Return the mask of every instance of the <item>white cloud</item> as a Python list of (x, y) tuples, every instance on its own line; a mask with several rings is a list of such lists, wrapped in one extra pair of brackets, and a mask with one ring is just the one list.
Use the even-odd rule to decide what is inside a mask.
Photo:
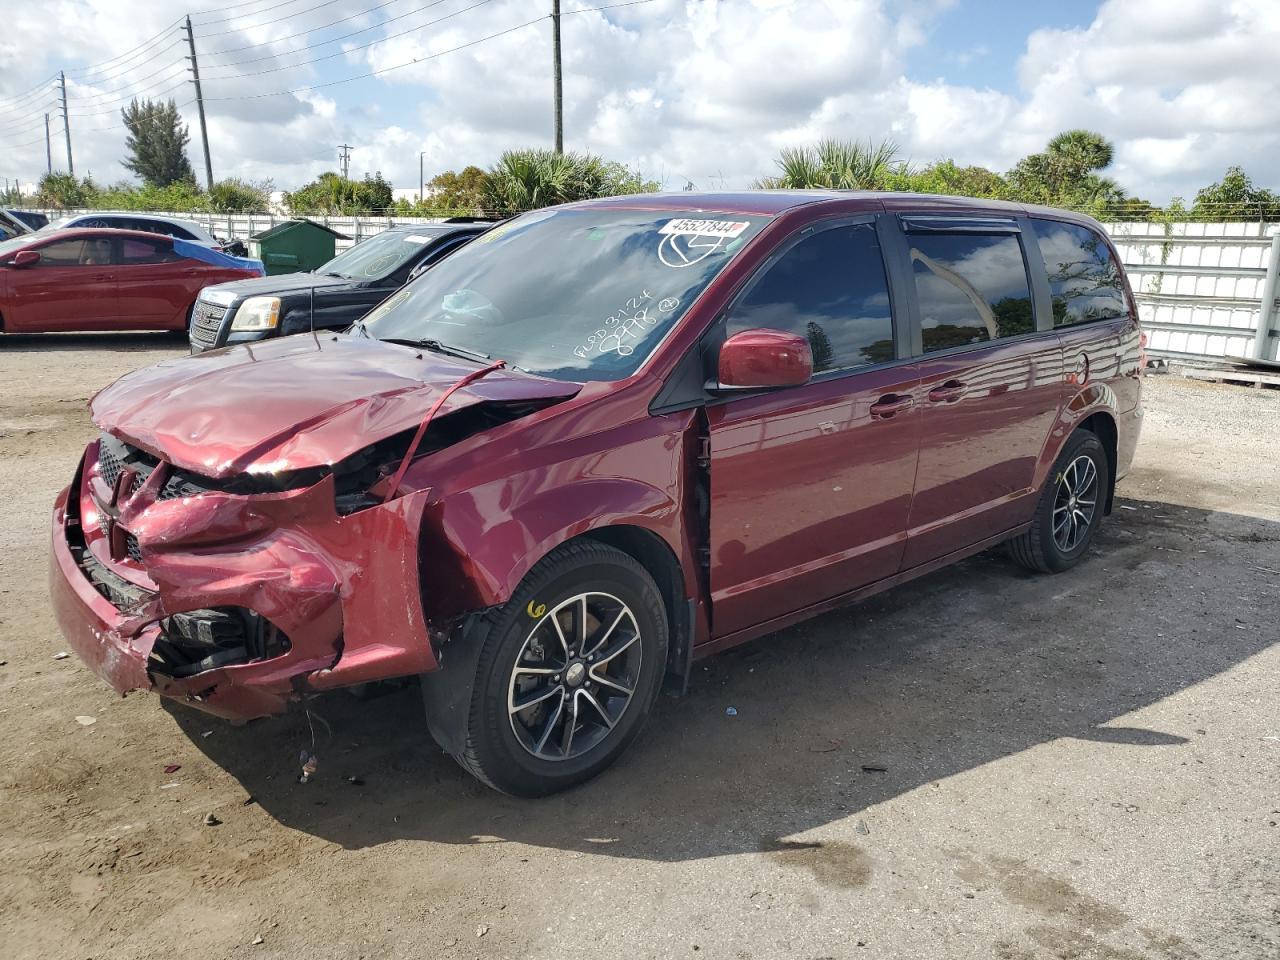
[[(908, 74), (905, 55), (929, 39), (939, 15), (953, 0), (658, 0), (647, 4), (564, 16), (566, 144), (633, 164), (677, 189), (689, 178), (701, 187), (744, 186), (770, 171), (779, 147), (827, 136), (893, 138), (917, 164), (944, 157), (1004, 170), (1066, 127), (1098, 129), (1117, 144), (1114, 175), (1130, 192), (1159, 201), (1216, 179), (1228, 163), (1241, 163), (1261, 182), (1280, 184), (1280, 89), (1269, 56), (1280, 44), (1280, 5), (1271, 0), (1229, 0), (1221, 4), (1143, 0), (1108, 0), (1087, 28), (1032, 32), (1017, 65), (1017, 93)], [(271, 6), (235, 19), (210, 11), (195, 18), (209, 97), (208, 111), (216, 174), (272, 178), (285, 189), (336, 166), (336, 144), (353, 143), (353, 174), (379, 169), (401, 187), (416, 185), (420, 150), (428, 172), (492, 162), (504, 148), (550, 144), (550, 28), (545, 20), (482, 43), (446, 52), (532, 18), (526, 0), (496, 0), (467, 12), (473, 0), (451, 0), (342, 42), (306, 47), (422, 6), (422, 0), (393, 0), (381, 11), (324, 31), (289, 36), (341, 18), (342, 7), (322, 7), (296, 19)], [(177, 13), (162, 0), (60, 0), (16, 9), (0, 38), (0, 147), (13, 174), (30, 181), (43, 170), (43, 111), (53, 101), (49, 91), (23, 93), (53, 72), (64, 52), (87, 64), (115, 57), (170, 26)], [(69, 71), (74, 112), (94, 114), (71, 120), (78, 166), (105, 181), (122, 178), (123, 137), (116, 112), (138, 78), (157, 71), (177, 78), (179, 103), (189, 99), (180, 44), (93, 72)], [(999, 60), (980, 44), (932, 60), (987, 71)], [(256, 96), (393, 68), (376, 79), (271, 97)], [(197, 170), (201, 147), (194, 108), (185, 107)], [(355, 47), (456, 12), (438, 24), (359, 49)], [(304, 61), (342, 50), (345, 54), (311, 65)], [(55, 164), (62, 155), (55, 121)], [(566, 0), (566, 10), (595, 3)]]

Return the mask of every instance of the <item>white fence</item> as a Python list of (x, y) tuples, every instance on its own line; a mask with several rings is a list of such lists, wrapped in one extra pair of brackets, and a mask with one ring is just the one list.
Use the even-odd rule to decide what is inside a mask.
[[(1116, 245), (1138, 300), (1141, 319), (1148, 334), (1148, 352), (1154, 356), (1203, 362), (1245, 360), (1280, 364), (1280, 323), (1276, 309), (1277, 273), (1280, 264), (1280, 225), (1258, 223), (1127, 223), (1105, 224)], [(244, 240), (288, 218), (276, 215), (165, 214), (199, 223), (219, 238)], [(397, 224), (440, 222), (434, 218), (316, 216), (317, 220), (350, 238), (336, 242), (339, 251)], [(43, 211), (52, 217), (89, 211)]]
[(1198, 361), (1244, 360), (1280, 363), (1280, 333), (1276, 320), (1277, 269), (1280, 265), (1280, 226), (1251, 223), (1188, 223), (1123, 223), (1106, 225), (1122, 259), (1139, 304), (1140, 316), (1148, 336), (1148, 351), (1155, 356)]

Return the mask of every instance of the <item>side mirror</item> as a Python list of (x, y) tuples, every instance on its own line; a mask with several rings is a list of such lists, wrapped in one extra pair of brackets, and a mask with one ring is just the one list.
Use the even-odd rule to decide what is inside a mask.
[(799, 335), (774, 329), (761, 328), (742, 331), (731, 336), (721, 346), (718, 361), (718, 388), (724, 390), (753, 390), (803, 385), (809, 381), (813, 373), (812, 353), (808, 339)]
[(34, 266), (40, 262), (41, 256), (38, 251), (30, 250), (20, 250), (14, 257), (12, 264), (15, 268), (24, 268)]

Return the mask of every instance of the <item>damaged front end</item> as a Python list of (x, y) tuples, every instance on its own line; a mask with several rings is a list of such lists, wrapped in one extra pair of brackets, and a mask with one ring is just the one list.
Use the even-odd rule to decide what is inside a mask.
[[(438, 665), (423, 604), (419, 540), (429, 489), (392, 490), (393, 473), (411, 453), (420, 457), (546, 406), (559, 398), (537, 383), (522, 396), (510, 384), (493, 387), (507, 395), (460, 397), (412, 447), (426, 407), (446, 396), (441, 387), (422, 383), (412, 419), (403, 387), (396, 390), (395, 405), (375, 396), (364, 406), (348, 400), (308, 418), (292, 433), (269, 424), (271, 443), (244, 444), (249, 452), (224, 477), (192, 468), (191, 448), (178, 450), (177, 461), (129, 437), (129, 428), (99, 396), (93, 418), (107, 429), (86, 451), (73, 482), (55, 503), (52, 537), (51, 597), (62, 632), (81, 658), (118, 692), (150, 689), (223, 717), (242, 720), (282, 713), (291, 703), (328, 689), (432, 671)], [(361, 416), (369, 433), (347, 432), (344, 451), (324, 465), (316, 438), (328, 429), (331, 448), (336, 418)], [(277, 445), (308, 443), (309, 458), (282, 456)], [(371, 406), (385, 415), (372, 424)]]
[(247, 719), (278, 713), (309, 693), (347, 684), (426, 671), (436, 666), (419, 600), (417, 537), (424, 491), (341, 516), (332, 473), (305, 487), (276, 492), (246, 493), (231, 489), (190, 490), (190, 476), (106, 435), (88, 448), (77, 482), (55, 505), (52, 592), (60, 626), (77, 653), (119, 693), (150, 688), (226, 718)]

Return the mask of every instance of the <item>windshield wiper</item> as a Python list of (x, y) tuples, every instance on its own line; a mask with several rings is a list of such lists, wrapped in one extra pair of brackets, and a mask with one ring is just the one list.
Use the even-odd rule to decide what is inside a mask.
[(463, 358), (479, 362), (486, 362), (492, 359), (489, 354), (484, 353), (446, 344), (438, 340), (427, 338), (419, 339), (397, 338), (387, 338), (385, 342), (390, 342)]

